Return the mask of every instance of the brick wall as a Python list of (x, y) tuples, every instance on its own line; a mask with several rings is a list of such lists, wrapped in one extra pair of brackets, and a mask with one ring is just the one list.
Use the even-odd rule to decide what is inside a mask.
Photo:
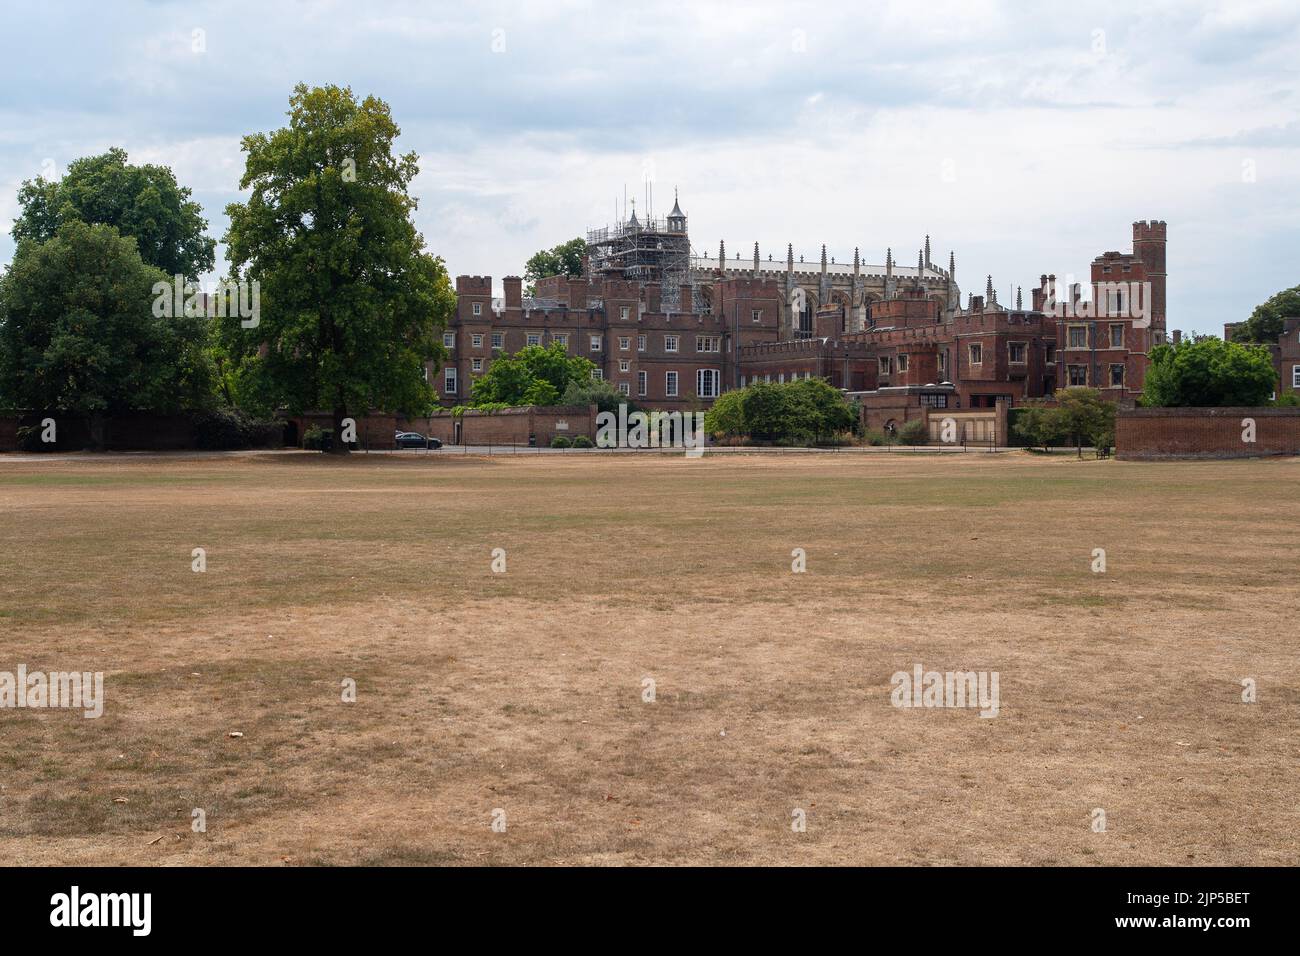
[[(1129, 460), (1143, 460), (1185, 458), (1229, 458), (1300, 454), (1300, 408), (1142, 408), (1118, 411), (1116, 425), (1116, 457)], [(1252, 419), (1255, 425), (1255, 442), (1243, 441), (1244, 419)]]
[(455, 428), (456, 420), (449, 410), (436, 412), (429, 418), (407, 420), (401, 427), (440, 439), (446, 444), (486, 445), (492, 444), (528, 446), (531, 435), (540, 447), (548, 446), (556, 434), (572, 438), (580, 434), (595, 440), (597, 408), (593, 406), (534, 406), (506, 409), (489, 413), (467, 409), (460, 418), (459, 440)]

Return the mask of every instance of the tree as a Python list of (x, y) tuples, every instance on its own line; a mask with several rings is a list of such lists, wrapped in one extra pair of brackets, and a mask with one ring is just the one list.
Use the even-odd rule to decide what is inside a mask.
[[(393, 145), (400, 132), (383, 100), (370, 96), (359, 102), (349, 88), (297, 86), (290, 100), (289, 125), (269, 134), (255, 133), (242, 139), (247, 158), (240, 189), (252, 189), (248, 201), (227, 206), (231, 224), (225, 237), (235, 279), (261, 282), (261, 323), (245, 330), (237, 317), (219, 323), (237, 398), (258, 408), (287, 407), (290, 412), (330, 408), (337, 436), (348, 413), (380, 408), (417, 415), (430, 411), (437, 397), (425, 377), (426, 363), (446, 357), (438, 336), (455, 307), (455, 295), (441, 259), (429, 254), (410, 217), (418, 204), (407, 191), (418, 170), (416, 154), (394, 155)], [(347, 443), (335, 440), (331, 450), (346, 454)]]
[(623, 395), (612, 383), (604, 379), (592, 379), (589, 372), (586, 381), (575, 379), (570, 381), (560, 396), (559, 405), (596, 405), (599, 412), (607, 411), (616, 413), (621, 405), (626, 405), (628, 414), (641, 410), (639, 405), (627, 396)]
[(821, 378), (806, 378), (788, 384), (797, 401), (805, 402), (811, 413), (808, 422), (808, 427), (816, 439), (820, 440), (851, 430), (856, 420), (854, 409), (846, 400), (842, 392)]
[(469, 406), (474, 407), (500, 404), (513, 406), (558, 404), (571, 384), (584, 385), (592, 381), (595, 364), (584, 358), (569, 356), (562, 344), (555, 342), (545, 347), (539, 345), (527, 346), (512, 356), (497, 356), (483, 375), (474, 380), (471, 386)]
[(1240, 343), (1274, 343), (1278, 341), (1283, 329), (1283, 320), (1288, 317), (1300, 316), (1300, 285), (1279, 292), (1255, 308), (1249, 318), (1242, 323), (1233, 331), (1232, 341)]
[(1046, 453), (1048, 445), (1058, 440), (1061, 436), (1062, 421), (1056, 410), (1038, 402), (1030, 402), (1017, 411), (1017, 415), (1013, 428), (1016, 434), (1027, 441), (1032, 446), (1040, 446)]
[(1096, 446), (1108, 445), (1113, 434), (1116, 407), (1115, 403), (1104, 400), (1098, 389), (1079, 386), (1062, 389), (1056, 392), (1057, 407), (1048, 412), (1057, 434), (1074, 438), (1080, 459), (1084, 442)]
[(87, 224), (74, 219), (60, 226), (54, 237), (42, 243), (27, 238), (18, 243), (12, 265), (0, 281), (0, 404), (41, 411), (65, 412), (89, 418), (93, 444), (100, 449), (106, 444), (106, 418), (133, 410), (172, 411), (205, 407), (211, 403), (214, 372), (206, 350), (206, 319), (155, 315), (154, 283), (171, 283), (163, 272), (142, 262), (134, 239), (122, 237), (112, 226)]
[(20, 212), (11, 231), (14, 239), (44, 242), (54, 237), (62, 226), (72, 221), (115, 226), (122, 236), (135, 237), (140, 258), (147, 264), (163, 270), (169, 278), (177, 274), (194, 281), (213, 268), (215, 241), (204, 233), (208, 225), (189, 188), (179, 186), (169, 167), (128, 164), (126, 150), (116, 147), (101, 155), (79, 158), (70, 164), (63, 179), (53, 182), (40, 177), (23, 183), (18, 193)]
[(747, 389), (734, 389), (723, 393), (715, 400), (712, 406), (705, 414), (705, 431), (716, 438), (741, 436), (748, 433), (744, 412), (743, 404)]
[(1264, 346), (1226, 342), (1210, 336), (1193, 340), (1185, 340), (1177, 345), (1159, 345), (1151, 350), (1141, 401), (1145, 407), (1162, 407), (1260, 406), (1267, 403), (1277, 384), (1277, 377), (1268, 348)]
[(579, 237), (557, 245), (549, 250), (540, 250), (528, 259), (525, 265), (524, 278), (526, 282), (525, 294), (530, 296), (535, 295), (537, 280), (552, 276), (580, 277), (583, 273), (583, 259), (586, 253), (586, 241)]

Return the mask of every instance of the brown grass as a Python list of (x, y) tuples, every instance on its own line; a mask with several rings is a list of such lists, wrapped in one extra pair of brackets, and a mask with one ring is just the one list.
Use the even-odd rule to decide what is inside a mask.
[[(25, 864), (610, 863), (1237, 864), (1298, 863), (1296, 638), (1299, 460), (1148, 465), (1015, 455), (951, 456), (460, 459), (416, 455), (335, 461), (300, 455), (0, 460), (0, 668), (104, 670), (108, 706), (99, 721), (61, 710), (0, 710), (0, 861)], [(1002, 713), (891, 707), (890, 675), (919, 663), (932, 670), (998, 670)], [(491, 549), (507, 549), (508, 573), (491, 573)], [(1089, 572), (1094, 547), (1107, 549), (1107, 574)], [(190, 571), (192, 548), (207, 548), (208, 572)], [(794, 547), (807, 549), (807, 574), (790, 573)], [(358, 703), (340, 702), (340, 681), (357, 680)], [(1258, 681), (1259, 703), (1241, 703), (1245, 677)], [(190, 831), (192, 809), (207, 811), (207, 833)], [(791, 832), (792, 809), (807, 811), (807, 832)], [(1095, 807), (1107, 811), (1107, 832), (1089, 828)], [(506, 810), (507, 832), (491, 832), (493, 809)], [(643, 678), (656, 681), (657, 701), (641, 701)]]

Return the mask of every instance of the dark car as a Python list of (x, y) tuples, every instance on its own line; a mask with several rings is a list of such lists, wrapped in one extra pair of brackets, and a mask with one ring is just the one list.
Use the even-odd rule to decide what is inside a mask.
[(397, 432), (395, 436), (395, 447), (400, 448), (421, 448), (438, 449), (442, 447), (442, 443), (439, 439), (431, 437), (427, 438), (420, 433), (410, 432)]

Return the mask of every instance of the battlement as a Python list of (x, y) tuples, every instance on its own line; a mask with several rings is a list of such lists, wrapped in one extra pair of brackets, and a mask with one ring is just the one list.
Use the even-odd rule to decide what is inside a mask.
[(1167, 241), (1167, 225), (1165, 221), (1155, 220), (1142, 220), (1133, 223), (1133, 237), (1134, 241), (1154, 240)]
[(456, 277), (456, 290), (457, 294), (474, 295), (491, 295), (492, 281), (492, 276), (475, 276), (461, 275)]

